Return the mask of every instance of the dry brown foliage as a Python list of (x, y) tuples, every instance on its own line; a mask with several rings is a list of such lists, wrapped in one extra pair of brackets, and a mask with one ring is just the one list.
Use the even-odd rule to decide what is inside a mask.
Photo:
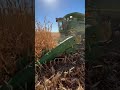
[(49, 23), (47, 27), (46, 21), (43, 23), (46, 25), (41, 25), (40, 23), (36, 23), (36, 26), (37, 28), (35, 32), (35, 54), (36, 58), (40, 58), (41, 57), (43, 53), (47, 52), (53, 48), (57, 45), (57, 43), (53, 37), (52, 34), (51, 30), (52, 28), (52, 24), (51, 24), (48, 22)]
[(32, 53), (30, 52), (34, 53), (34, 36), (35, 38), (34, 29), (34, 11), (33, 0), (13, 0), (0, 0), (0, 85), (3, 84), (4, 81), (7, 81), (12, 77), (19, 71), (16, 64), (17, 61), (24, 57), (29, 57), (29, 60), (32, 60), (31, 57), (35, 56), (30, 54)]
[(82, 48), (76, 52), (72, 54), (66, 55), (63, 57), (62, 58), (60, 57), (55, 58), (54, 61), (48, 62), (48, 63), (44, 65), (36, 66), (36, 70), (35, 83), (36, 83), (35, 88), (37, 90), (45, 90), (43, 89), (50, 90), (84, 90), (85, 86), (85, 69), (84, 52), (84, 48)]
[(52, 32), (52, 36), (55, 41), (58, 42), (59, 42), (60, 38), (61, 38), (61, 34), (58, 32)]
[(34, 52), (34, 44), (33, 46), (34, 42), (34, 28), (33, 23), (35, 22), (32, 22), (33, 18), (32, 17), (34, 16), (26, 15), (21, 15), (21, 13), (17, 13), (16, 15), (2, 16), (1, 14), (0, 19), (0, 84), (4, 82), (2, 81), (8, 81), (12, 75), (13, 77), (16, 71), (17, 71), (16, 64), (16, 63), (20, 58), (25, 56), (28, 57), (30, 56), (30, 52)]

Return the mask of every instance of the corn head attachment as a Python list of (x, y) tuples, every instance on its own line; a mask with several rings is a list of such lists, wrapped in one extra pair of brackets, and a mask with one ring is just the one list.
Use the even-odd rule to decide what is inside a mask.
[(51, 51), (47, 53), (38, 61), (37, 62), (37, 63), (44, 64), (47, 62), (52, 61), (50, 60), (54, 60), (54, 58), (60, 56), (61, 54), (68, 53), (72, 52), (76, 50), (76, 46), (77, 48), (80, 43), (80, 36), (74, 37), (76, 36), (71, 36), (69, 37), (62, 42), (55, 48), (51, 50)]

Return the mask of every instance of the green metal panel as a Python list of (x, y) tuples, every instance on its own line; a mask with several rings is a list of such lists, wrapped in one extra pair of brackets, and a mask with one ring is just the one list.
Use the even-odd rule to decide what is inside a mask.
[(72, 36), (68, 38), (62, 42), (55, 48), (53, 49), (42, 57), (39, 61), (38, 64), (40, 62), (42, 64), (52, 60), (56, 57), (66, 52), (66, 50), (67, 50), (74, 47), (75, 44), (76, 46), (76, 43), (80, 43), (79, 38), (77, 41), (77, 38)]

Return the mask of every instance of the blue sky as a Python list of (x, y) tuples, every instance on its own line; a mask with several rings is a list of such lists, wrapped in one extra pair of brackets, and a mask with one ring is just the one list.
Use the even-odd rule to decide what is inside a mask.
[(62, 17), (69, 13), (76, 12), (85, 13), (85, 0), (35, 0), (35, 19), (41, 23), (43, 24), (45, 15), (47, 19), (47, 20), (53, 23), (52, 28), (52, 32), (58, 32), (58, 25), (56, 21), (56, 18)]

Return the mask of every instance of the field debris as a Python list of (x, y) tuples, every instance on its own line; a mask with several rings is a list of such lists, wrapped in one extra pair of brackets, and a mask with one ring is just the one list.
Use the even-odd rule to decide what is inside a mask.
[(64, 55), (64, 57), (59, 57), (55, 58), (55, 60), (45, 64), (41, 66), (40, 64), (40, 66), (36, 66), (36, 73), (37, 79), (35, 89), (38, 90), (45, 90), (43, 89), (52, 90), (84, 90), (85, 86), (85, 80), (84, 75), (85, 77), (85, 70), (84, 72), (85, 67), (84, 52), (84, 46), (82, 46), (82, 48), (74, 53), (72, 53), (68, 55)]

